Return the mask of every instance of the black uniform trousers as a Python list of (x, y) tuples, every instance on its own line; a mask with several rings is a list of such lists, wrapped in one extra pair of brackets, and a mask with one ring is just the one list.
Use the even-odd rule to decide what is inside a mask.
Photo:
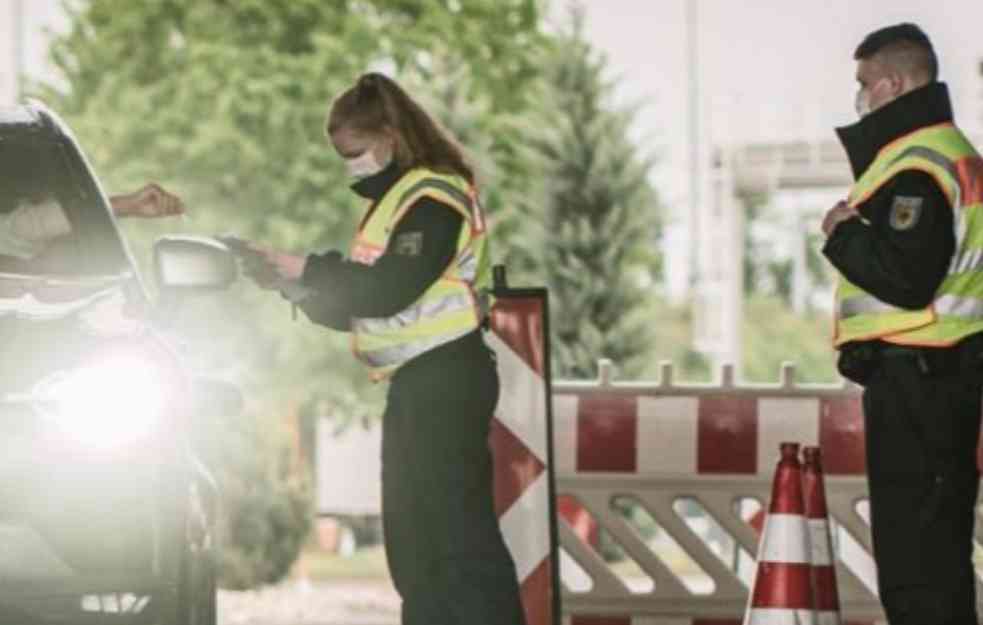
[(980, 429), (981, 387), (980, 374), (954, 368), (947, 371), (931, 371), (922, 359), (912, 356), (883, 356), (868, 382), (863, 397), (873, 545), (881, 600), (891, 625), (976, 625), (975, 598), (975, 576), (972, 563), (975, 505), (979, 483), (976, 455)]
[(479, 331), (427, 353), (401, 367), (391, 380), (384, 420), (383, 443), (383, 517), (387, 558), (395, 587), (403, 599), (402, 625), (523, 625), (524, 619), (515, 566), (504, 542), (494, 509), (492, 460), (488, 442), (490, 423), (498, 400), (499, 381), (493, 353), (485, 345)]

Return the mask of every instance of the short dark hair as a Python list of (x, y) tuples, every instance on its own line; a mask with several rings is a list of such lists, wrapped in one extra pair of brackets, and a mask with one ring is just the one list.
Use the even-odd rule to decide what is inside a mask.
[(870, 59), (876, 55), (881, 55), (886, 62), (903, 72), (925, 78), (932, 82), (938, 79), (939, 68), (938, 59), (930, 39), (920, 27), (912, 23), (903, 23), (880, 29), (869, 34), (857, 48), (853, 58), (858, 61)]

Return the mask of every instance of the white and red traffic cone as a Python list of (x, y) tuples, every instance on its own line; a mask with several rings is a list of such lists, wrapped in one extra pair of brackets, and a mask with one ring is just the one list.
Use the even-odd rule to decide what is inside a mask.
[(817, 625), (842, 625), (837, 587), (833, 546), (826, 500), (820, 447), (805, 447), (803, 451), (803, 489), (806, 514), (810, 530), (811, 554), (811, 568)]
[(776, 468), (770, 504), (758, 550), (756, 572), (743, 625), (816, 625), (810, 569), (810, 549), (808, 525), (805, 515), (802, 485), (802, 469), (798, 458), (799, 445), (795, 443), (781, 443), (781, 457)]

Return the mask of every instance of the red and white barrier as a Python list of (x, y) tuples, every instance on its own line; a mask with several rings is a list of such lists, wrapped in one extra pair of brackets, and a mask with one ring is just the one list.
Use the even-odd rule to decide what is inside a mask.
[[(575, 536), (596, 550), (598, 532), (607, 529), (578, 502), (580, 483), (595, 491), (599, 484), (618, 484), (626, 492), (632, 492), (632, 479), (647, 485), (662, 481), (677, 489), (680, 497), (688, 495), (678, 481), (694, 480), (694, 489), (702, 483), (716, 485), (715, 479), (748, 478), (748, 490), (770, 472), (780, 441), (793, 440), (824, 448), (824, 466), (835, 479), (836, 492), (856, 487), (865, 467), (863, 421), (859, 392), (850, 388), (826, 386), (798, 386), (788, 374), (778, 386), (736, 386), (724, 371), (724, 382), (718, 386), (674, 384), (670, 369), (657, 384), (610, 383), (602, 371), (599, 383), (559, 383), (554, 386), (554, 432), (557, 473), (561, 482), (560, 513)], [(855, 517), (843, 516), (848, 531), (840, 530), (839, 556), (848, 574), (846, 581), (855, 616), (864, 615), (855, 623), (872, 624), (869, 616), (876, 606), (876, 574), (872, 556), (855, 537)], [(677, 619), (591, 616), (588, 608), (595, 595), (599, 605), (615, 593), (640, 613), (648, 613), (641, 600), (623, 599), (607, 586), (597, 592), (579, 584), (571, 593), (575, 625), (676, 624)], [(596, 562), (580, 561), (591, 577), (605, 574)], [(740, 516), (747, 522), (752, 509), (751, 499), (740, 500)], [(724, 625), (733, 619), (702, 620), (694, 618), (679, 621)], [(667, 601), (674, 592), (668, 586), (656, 591), (660, 601)], [(649, 498), (647, 504), (661, 510), (665, 499)], [(687, 553), (706, 555), (704, 547), (686, 546)], [(804, 554), (801, 562), (808, 569), (811, 554)], [(711, 513), (722, 519), (726, 513), (719, 509)], [(855, 515), (853, 510), (838, 509), (840, 514)], [(714, 582), (728, 579), (713, 572)], [(692, 598), (694, 609), (702, 598)], [(668, 507), (663, 513), (680, 514)], [(701, 535), (706, 546), (712, 538)], [(802, 608), (812, 614), (812, 605)], [(568, 582), (573, 585), (576, 570)]]
[(492, 330), (485, 339), (496, 354), (501, 385), (500, 399), (490, 433), (490, 441), (495, 463), (495, 505), (504, 537), (516, 565), (528, 625), (553, 625), (558, 617), (557, 602), (555, 515), (550, 456), (550, 435), (547, 369), (548, 355), (545, 321), (545, 292), (531, 291), (499, 297), (491, 315)]
[(827, 449), (824, 465), (829, 475), (860, 475), (864, 473), (863, 421), (858, 397), (789, 397), (762, 391), (758, 393), (698, 392), (691, 386), (691, 395), (685, 394), (687, 387), (675, 387), (671, 393), (661, 396), (608, 392), (601, 388), (589, 393), (570, 393), (560, 389), (554, 400), (554, 419), (557, 471), (561, 473), (583, 472), (713, 474), (767, 474), (772, 468), (779, 442), (793, 440)]

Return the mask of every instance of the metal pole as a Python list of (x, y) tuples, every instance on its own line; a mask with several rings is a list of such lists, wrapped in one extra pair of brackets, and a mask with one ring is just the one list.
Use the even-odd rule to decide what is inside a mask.
[(687, 0), (686, 7), (687, 35), (687, 53), (689, 120), (689, 214), (689, 223), (690, 229), (688, 257), (691, 284), (699, 286), (701, 278), (699, 257), (701, 220), (700, 216), (701, 204), (700, 137), (699, 47), (698, 36), (698, 7), (697, 0)]
[(19, 103), (23, 94), (23, 80), (25, 69), (25, 21), (23, 0), (13, 0), (12, 15), (14, 66), (14, 89), (13, 102)]
[[(978, 70), (979, 68), (979, 74), (982, 78), (983, 76), (983, 57), (981, 57), (979, 63)], [(982, 115), (979, 122), (983, 123), (983, 116)], [(981, 92), (981, 97), (983, 97), (983, 92)]]

